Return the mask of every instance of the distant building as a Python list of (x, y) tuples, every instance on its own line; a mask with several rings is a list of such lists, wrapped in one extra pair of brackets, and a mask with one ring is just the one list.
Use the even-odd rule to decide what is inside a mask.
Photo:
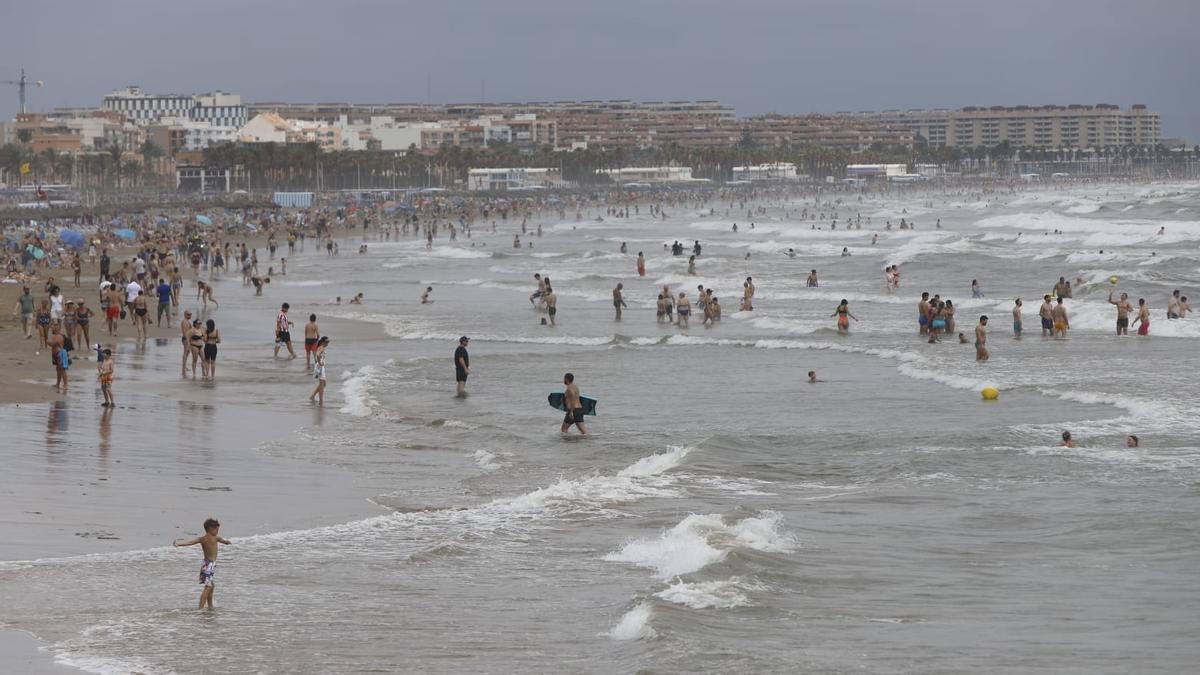
[(1006, 142), (1015, 149), (1023, 147), (1084, 149), (1127, 145), (1154, 146), (1161, 141), (1160, 116), (1140, 104), (1124, 109), (1110, 104), (1071, 105), (968, 107), (956, 110), (921, 110), (845, 113), (847, 117), (873, 121), (884, 125), (904, 127), (933, 147), (990, 147)]
[(878, 177), (889, 178), (907, 175), (907, 166), (904, 164), (848, 164), (845, 170), (847, 178), (874, 178)]
[(631, 182), (644, 183), (655, 183), (686, 182), (693, 181), (692, 167), (685, 167), (666, 166), (662, 167), (631, 167), (616, 169), (605, 169), (597, 170), (597, 175), (606, 176), (616, 183), (622, 184)]
[(166, 152), (170, 156), (174, 156), (181, 152), (196, 151), (224, 143), (239, 141), (239, 128), (230, 126), (219, 126), (208, 123), (179, 118), (163, 118), (156, 124), (152, 124), (146, 128), (147, 137)]
[(542, 188), (557, 186), (562, 184), (561, 177), (558, 169), (546, 168), (486, 168), (469, 170), (467, 188), (473, 191), (504, 191), (521, 189)]
[(733, 180), (756, 181), (797, 181), (809, 177), (799, 175), (794, 164), (781, 162), (749, 166), (734, 166), (733, 171)]
[(103, 107), (107, 110), (122, 113), (135, 123), (144, 126), (158, 123), (164, 118), (185, 118), (218, 126), (240, 127), (246, 123), (246, 110), (239, 95), (219, 91), (195, 95), (171, 94), (159, 95), (147, 94), (136, 86), (129, 86), (112, 92), (103, 98)]

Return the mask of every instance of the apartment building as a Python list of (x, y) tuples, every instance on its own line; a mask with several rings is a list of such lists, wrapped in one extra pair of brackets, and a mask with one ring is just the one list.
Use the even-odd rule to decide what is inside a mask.
[(144, 129), (127, 121), (123, 115), (96, 109), (91, 110), (77, 109), (68, 114), (59, 113), (39, 114), (33, 113), (19, 114), (9, 128), (9, 132), (15, 139), (22, 130), (29, 133), (28, 147), (35, 152), (52, 151), (56, 153), (73, 153), (105, 151), (115, 144), (127, 152), (139, 152), (146, 137)]
[(146, 94), (140, 87), (132, 85), (112, 92), (103, 98), (103, 107), (107, 110), (122, 113), (136, 124), (147, 125), (159, 123), (163, 118), (185, 118), (201, 122), (207, 122), (215, 126), (240, 127), (246, 123), (247, 113), (239, 95), (220, 91), (195, 95), (169, 94), (164, 95)]
[(906, 127), (930, 145), (936, 147), (991, 147), (1007, 141), (1012, 147), (1059, 148), (1081, 149), (1117, 146), (1154, 146), (1161, 141), (1160, 115), (1140, 103), (1125, 110), (1113, 104), (968, 107), (956, 110), (919, 110), (854, 113), (838, 113), (848, 118), (869, 120), (893, 127)]

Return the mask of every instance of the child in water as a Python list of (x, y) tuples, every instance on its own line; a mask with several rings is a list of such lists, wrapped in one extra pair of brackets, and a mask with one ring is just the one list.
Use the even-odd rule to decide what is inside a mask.
[(207, 604), (208, 609), (213, 609), (213, 594), (215, 586), (215, 566), (218, 553), (218, 544), (231, 545), (230, 541), (219, 536), (220, 523), (216, 519), (208, 518), (204, 523), (205, 534), (190, 540), (183, 542), (176, 540), (173, 545), (179, 547), (200, 544), (204, 557), (199, 576), (199, 582), (203, 587), (198, 607), (203, 610)]

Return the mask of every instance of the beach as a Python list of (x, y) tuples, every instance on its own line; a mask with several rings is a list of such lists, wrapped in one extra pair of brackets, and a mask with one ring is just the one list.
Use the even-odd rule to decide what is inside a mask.
[[(494, 212), (452, 240), (339, 228), (336, 257), (308, 241), (259, 297), (232, 272), (214, 281), (221, 308), (200, 312), (190, 278), (180, 303), (221, 329), (220, 369), (214, 381), (180, 376), (177, 320), (145, 342), (116, 341), (115, 408), (102, 408), (91, 361), (80, 359), (65, 397), (50, 390), (51, 368), (4, 313), (0, 421), (8, 438), (0, 507), (0, 592), (6, 600), (0, 655), (47, 674), (68, 667), (93, 672), (841, 672), (1180, 672), (1200, 658), (1189, 633), (1200, 594), (1196, 480), (1200, 479), (1196, 318), (1165, 319), (1170, 291), (1200, 292), (1200, 187), (1185, 183), (1092, 184), (774, 193), (644, 198), (629, 205), (612, 201), (533, 212), (526, 223)], [(199, 534), (206, 517), (220, 518), (222, 537), (214, 612), (196, 611), (200, 551), (170, 544)], [(599, 404), (586, 438), (558, 433), (563, 414), (546, 405), (567, 372)], [(695, 312), (697, 284), (716, 290), (724, 315), (709, 327), (694, 312), (689, 328), (655, 320), (657, 294), (686, 292)], [(314, 383), (298, 339), (311, 312), (330, 339), (326, 405), (306, 401)], [(958, 329), (934, 345), (918, 334), (917, 307), (923, 290), (954, 300)], [(1060, 276), (1073, 281), (1068, 339), (1042, 338), (1037, 307)], [(1152, 303), (1150, 336), (1116, 337), (1110, 289)], [(274, 320), (281, 302), (290, 302), (299, 359), (272, 358)], [(471, 337), (468, 396), (456, 399), (452, 355), (461, 335)], [(534, 272), (550, 279), (558, 301), (554, 326), (529, 297), (537, 288)], [(955, 333), (970, 335), (984, 313), (991, 359), (982, 364)], [(841, 336), (831, 315), (844, 298), (856, 319)], [(1024, 334), (1014, 340), (1011, 311), (1015, 297), (1024, 299)], [(610, 298), (620, 282), (629, 308), (617, 323)], [(752, 311), (738, 311), (747, 277), (756, 285)], [(900, 288), (885, 288), (884, 266), (900, 265)], [(85, 270), (82, 294), (93, 303), (95, 274)], [(1058, 443), (1064, 429), (1080, 441), (1073, 449)], [(687, 273), (693, 241), (704, 247)]]

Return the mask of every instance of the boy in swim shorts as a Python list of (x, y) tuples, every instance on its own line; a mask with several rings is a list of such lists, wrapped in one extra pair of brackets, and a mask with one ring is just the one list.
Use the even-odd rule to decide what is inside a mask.
[(216, 519), (210, 518), (203, 523), (205, 534), (190, 540), (183, 542), (177, 540), (172, 544), (177, 547), (200, 544), (204, 557), (199, 576), (199, 582), (203, 587), (200, 597), (199, 608), (204, 609), (206, 605), (209, 609), (213, 608), (212, 598), (215, 585), (215, 565), (218, 553), (218, 544), (231, 545), (230, 541), (219, 536), (220, 523)]

